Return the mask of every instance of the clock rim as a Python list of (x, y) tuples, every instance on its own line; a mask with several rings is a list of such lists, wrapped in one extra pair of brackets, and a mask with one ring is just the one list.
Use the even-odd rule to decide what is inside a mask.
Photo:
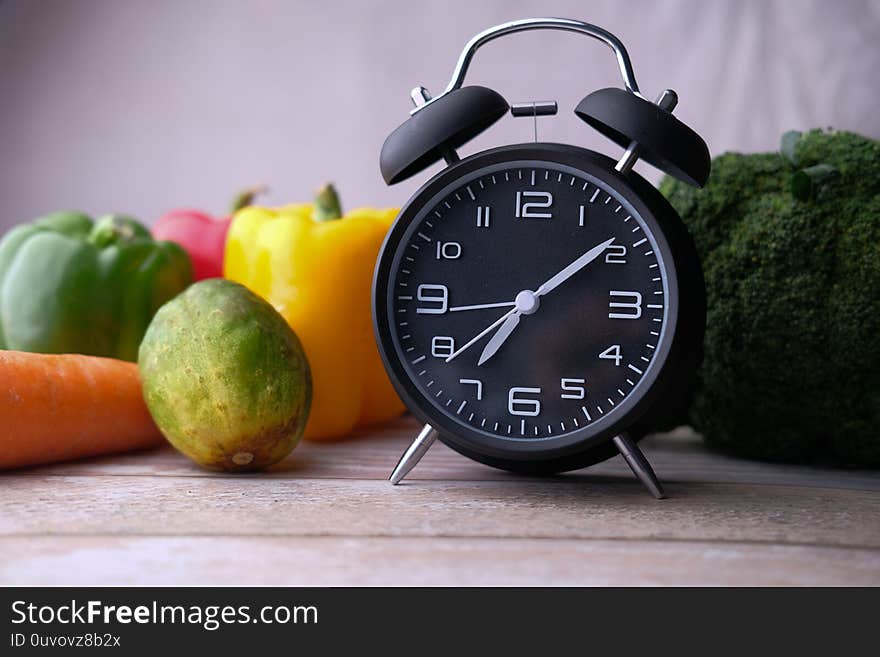
[[(673, 245), (678, 232), (670, 223), (669, 212), (681, 224), (669, 205), (649, 183), (633, 172), (625, 176), (613, 170), (614, 161), (604, 155), (572, 145), (551, 143), (526, 143), (503, 146), (476, 153), (442, 170), (421, 186), (400, 210), (382, 245), (373, 278), (372, 299), (374, 330), (383, 364), (395, 389), (413, 416), (437, 429), (441, 440), (451, 448), (473, 459), (502, 469), (535, 472), (555, 472), (579, 467), (603, 460), (617, 453), (610, 439), (636, 425), (660, 395), (661, 382), (678, 379), (677, 360), (670, 357), (679, 326), (680, 313), (679, 258)], [(625, 199), (636, 211), (651, 231), (664, 263), (667, 289), (667, 302), (664, 338), (649, 372), (650, 378), (640, 382), (637, 398), (611, 422), (597, 431), (594, 423), (553, 440), (531, 442), (490, 439), (471, 431), (434, 406), (418, 388), (396, 353), (393, 340), (393, 330), (388, 317), (388, 287), (397, 250), (410, 224), (433, 197), (457, 180), (480, 169), (517, 160), (541, 160), (575, 168), (591, 175)], [(643, 435), (633, 435), (637, 441)]]

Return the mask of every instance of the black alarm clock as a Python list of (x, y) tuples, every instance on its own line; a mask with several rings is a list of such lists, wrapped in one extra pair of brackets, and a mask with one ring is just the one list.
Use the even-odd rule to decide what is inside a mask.
[[(466, 44), (447, 90), (433, 99), (422, 86), (412, 92), (415, 110), (385, 141), (379, 160), (386, 183), (395, 184), (444, 159), (448, 166), (422, 186), (401, 210), (382, 247), (374, 278), (373, 299), (375, 333), (390, 379), (411, 412), (425, 424), (390, 477), (395, 485), (411, 470), (437, 437), (461, 454), (494, 467), (531, 474), (549, 474), (588, 466), (620, 453), (656, 498), (664, 496), (658, 480), (636, 443), (665, 416), (686, 406), (701, 357), (705, 317), (705, 292), (699, 259), (682, 221), (658, 191), (631, 168), (639, 157), (689, 184), (703, 186), (710, 172), (710, 157), (704, 140), (671, 114), (678, 97), (668, 89), (653, 103), (640, 94), (627, 52), (618, 38), (601, 28), (569, 19), (541, 18), (509, 22), (481, 32)], [(536, 117), (557, 112), (554, 100), (510, 105), (496, 92), (483, 86), (462, 86), (469, 63), (478, 47), (500, 36), (532, 29), (561, 29), (600, 39), (614, 52), (625, 87), (594, 90), (575, 107), (576, 116), (626, 150), (618, 160), (575, 145), (537, 142), (526, 143), (497, 147), (459, 160), (456, 149), (506, 115)]]

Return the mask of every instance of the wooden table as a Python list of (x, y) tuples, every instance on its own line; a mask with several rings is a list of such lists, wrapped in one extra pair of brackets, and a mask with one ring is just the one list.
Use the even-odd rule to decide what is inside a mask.
[(880, 585), (880, 473), (765, 464), (732, 458), (706, 450), (699, 438), (685, 431), (650, 438), (642, 444), (669, 493), (667, 500), (653, 500), (619, 457), (584, 471), (548, 478), (524, 478), (472, 463), (438, 443), (400, 487), (392, 487), (385, 479), (418, 427), (410, 417), (339, 443), (302, 445), (272, 472), (256, 475), (223, 475), (202, 471), (170, 448), (17, 471), (0, 476), (0, 584), (509, 585)]

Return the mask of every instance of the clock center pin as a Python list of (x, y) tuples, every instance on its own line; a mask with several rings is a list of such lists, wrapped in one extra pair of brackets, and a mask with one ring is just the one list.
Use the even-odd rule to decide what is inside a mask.
[(535, 293), (529, 290), (523, 290), (516, 295), (515, 302), (516, 310), (523, 314), (530, 315), (537, 311), (540, 304), (539, 299)]

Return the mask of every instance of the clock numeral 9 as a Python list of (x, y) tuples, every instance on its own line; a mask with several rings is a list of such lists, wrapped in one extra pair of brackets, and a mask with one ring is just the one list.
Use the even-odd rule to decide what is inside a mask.
[(609, 312), (608, 317), (611, 319), (637, 319), (641, 317), (642, 313), (642, 296), (639, 292), (633, 291), (615, 291), (613, 290), (608, 292), (611, 299), (616, 297), (622, 299), (627, 299), (627, 301), (609, 301), (609, 308), (626, 309), (627, 312)]
[(541, 388), (523, 387), (514, 387), (509, 389), (508, 400), (508, 410), (511, 415), (535, 417), (539, 415), (541, 410), (541, 405), (539, 400), (535, 399), (520, 397), (521, 394), (541, 394)]
[(598, 355), (599, 360), (600, 359), (614, 360), (615, 366), (620, 366), (622, 358), (620, 345), (616, 344), (610, 346)]
[(442, 242), (438, 241), (436, 245), (436, 259), (440, 260), (443, 259), (457, 259), (461, 256), (462, 250), (461, 244), (457, 242)]
[[(516, 218), (531, 219), (552, 218), (552, 213), (548, 212), (537, 212), (536, 209), (545, 209), (550, 207), (553, 201), (553, 197), (551, 193), (542, 191), (516, 191)], [(526, 202), (522, 200), (527, 198), (542, 199)]]
[(416, 311), (419, 314), (442, 314), (446, 312), (448, 308), (448, 288), (444, 285), (428, 284), (418, 285), (417, 294), (417, 301), (432, 305), (428, 307), (418, 307)]
[(585, 399), (585, 389), (584, 387), (585, 379), (581, 378), (562, 378), (560, 384), (563, 393), (559, 396), (564, 399)]
[(431, 356), (438, 358), (446, 358), (452, 355), (455, 349), (455, 341), (453, 337), (449, 336), (433, 336), (431, 343)]

